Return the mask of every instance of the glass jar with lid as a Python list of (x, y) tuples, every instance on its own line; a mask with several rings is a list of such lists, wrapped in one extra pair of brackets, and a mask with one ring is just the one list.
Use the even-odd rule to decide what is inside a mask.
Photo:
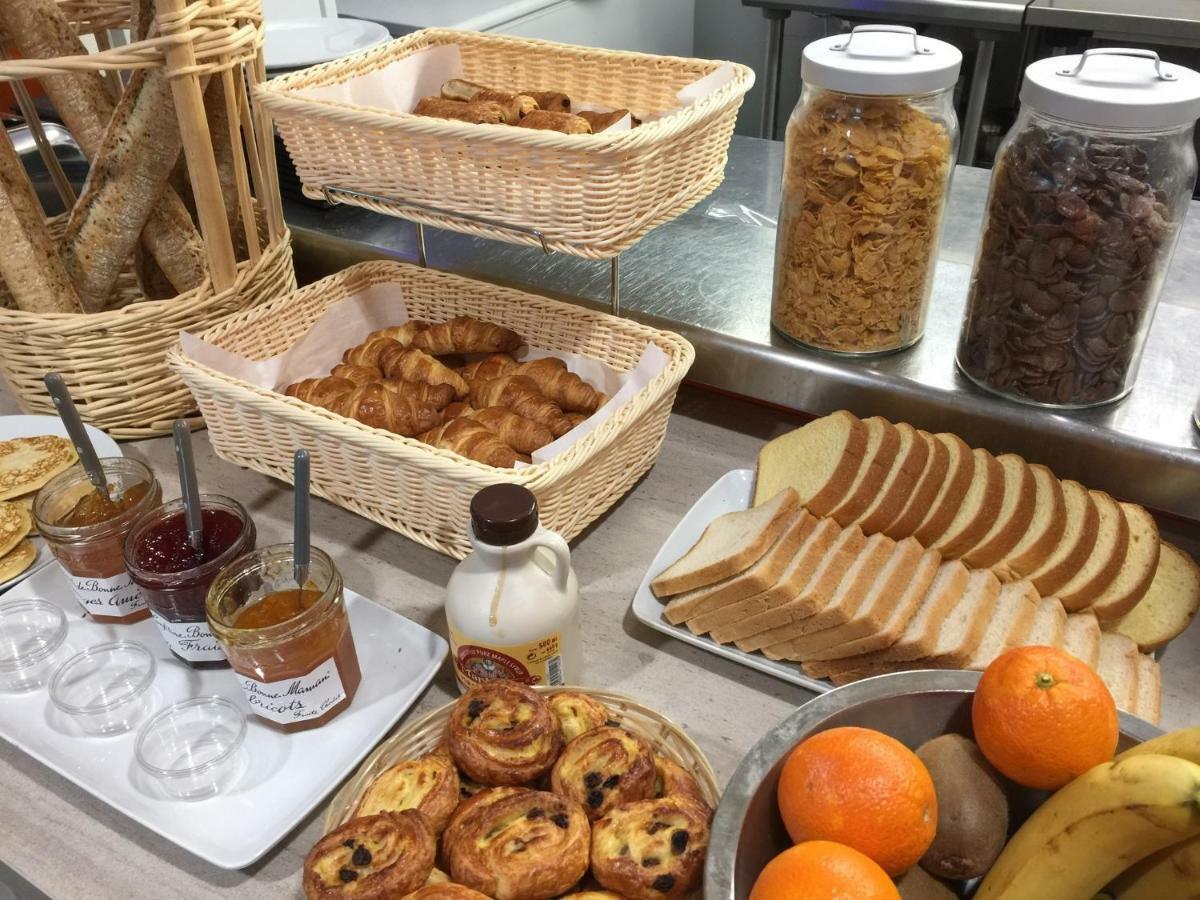
[(785, 338), (803, 346), (847, 354), (878, 354), (905, 348), (922, 337), (935, 267), (944, 208), (959, 134), (952, 95), (961, 65), (961, 53), (949, 43), (918, 36), (912, 27), (866, 24), (851, 33), (817, 40), (805, 48), (802, 61), (803, 93), (788, 122), (773, 286), (772, 325)]
[(1081, 408), (1118, 400), (1131, 390), (1158, 297), (1196, 180), (1197, 165), (1192, 132), (1200, 110), (1200, 73), (1160, 61), (1152, 50), (1105, 48), (1037, 61), (1026, 69), (1018, 118), (998, 150), (957, 353), (958, 368), (980, 387), (1019, 401), (1062, 408)]

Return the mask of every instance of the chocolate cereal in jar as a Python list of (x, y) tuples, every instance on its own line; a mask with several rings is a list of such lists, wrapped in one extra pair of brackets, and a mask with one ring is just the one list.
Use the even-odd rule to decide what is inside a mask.
[(807, 45), (802, 60), (803, 94), (788, 123), (773, 289), (772, 324), (781, 335), (803, 346), (847, 354), (885, 353), (909, 346), (922, 336), (932, 283), (944, 206), (953, 164), (958, 129), (952, 99), (962, 54), (950, 44), (916, 35), (910, 27), (871, 24)]
[(1192, 133), (1200, 108), (1200, 74), (1162, 62), (1149, 50), (1107, 48), (1034, 62), (1025, 72), (1019, 117), (998, 151), (957, 354), (958, 367), (979, 386), (1016, 400), (1057, 407), (1086, 407), (1120, 399), (1132, 388), (1145, 339), (1197, 175)]

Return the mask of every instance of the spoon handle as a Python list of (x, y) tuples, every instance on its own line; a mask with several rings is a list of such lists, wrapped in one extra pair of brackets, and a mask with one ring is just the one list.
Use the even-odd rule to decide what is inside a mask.
[(296, 450), (294, 456), (294, 577), (299, 587), (303, 589), (308, 580), (310, 561), (310, 460), (308, 450)]
[(57, 373), (49, 373), (44, 376), (44, 382), (69, 437), (73, 444), (88, 478), (103, 497), (111, 499), (109, 495), (106, 476), (67, 386), (61, 375)]
[(201, 552), (203, 545), (203, 520), (192, 446), (190, 429), (184, 420), (179, 419), (174, 422), (173, 428), (185, 520), (189, 543), (194, 551)]

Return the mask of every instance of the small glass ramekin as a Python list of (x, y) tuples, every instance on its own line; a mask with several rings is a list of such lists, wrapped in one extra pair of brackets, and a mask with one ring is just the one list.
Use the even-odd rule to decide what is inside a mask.
[(171, 795), (183, 800), (194, 800), (213, 796), (229, 785), (238, 768), (239, 753), (248, 728), (245, 715), (235, 704), (220, 696), (204, 696), (181, 701), (161, 710), (143, 725), (137, 737), (135, 753), (139, 765)]
[(44, 685), (60, 658), (68, 628), (66, 615), (59, 606), (40, 599), (19, 599), (0, 603), (0, 691), (26, 691)]
[(58, 668), (50, 681), (50, 697), (55, 706), (77, 723), (86, 734), (105, 735), (122, 733), (131, 729), (145, 713), (156, 672), (156, 664), (153, 654), (139, 642), (118, 641), (93, 646), (71, 657)]

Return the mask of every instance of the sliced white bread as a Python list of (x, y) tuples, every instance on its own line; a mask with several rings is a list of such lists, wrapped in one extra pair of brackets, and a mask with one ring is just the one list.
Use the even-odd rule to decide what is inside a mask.
[(1161, 717), (1161, 671), (1159, 663), (1150, 656), (1139, 653), (1137, 661), (1137, 692), (1131, 712), (1143, 719), (1157, 725)]
[(1038, 608), (1034, 623), (1027, 637), (1022, 646), (1042, 646), (1064, 648), (1067, 634), (1068, 615), (1059, 600), (1053, 597), (1038, 599)]
[(896, 540), (912, 536), (925, 517), (941, 491), (947, 478), (950, 462), (950, 442), (923, 431), (917, 432), (928, 448), (924, 467), (902, 509), (892, 520), (881, 526), (879, 530)]
[(711, 585), (745, 570), (761, 558), (778, 539), (800, 511), (800, 498), (794, 490), (784, 487), (761, 505), (720, 515), (708, 525), (695, 545), (680, 558), (661, 572), (650, 584), (653, 592), (659, 599)]
[(713, 585), (677, 595), (668, 602), (663, 616), (669, 621), (678, 624), (710, 608), (737, 601), (766, 589), (775, 583), (799, 548), (806, 534), (816, 526), (816, 518), (801, 508), (786, 525), (783, 532), (767, 552), (748, 568)]
[(763, 446), (759, 453), (755, 484), (754, 505), (761, 505), (787, 487), (793, 488), (798, 494), (801, 503), (815, 515), (824, 516), (844, 497), (855, 479), (862, 463), (867, 441), (867, 425), (850, 413), (843, 410), (812, 421), (800, 428), (774, 439)]
[(975, 458), (974, 475), (966, 493), (961, 497), (955, 516), (942, 533), (921, 543), (949, 558), (959, 558), (987, 534), (1000, 513), (1005, 489), (1005, 473), (1003, 467), (992, 454), (985, 450), (977, 448), (972, 451)]
[(890, 470), (879, 488), (875, 497), (855, 522), (868, 535), (881, 532), (885, 526), (897, 518), (915, 489), (929, 457), (932, 439), (906, 423), (898, 423), (894, 426), (897, 431), (900, 443)]
[(1125, 560), (1129, 541), (1129, 523), (1119, 504), (1104, 491), (1089, 491), (1099, 513), (1099, 522), (1097, 538), (1090, 554), (1085, 562), (1071, 579), (1053, 591), (1070, 613), (1091, 605), (1116, 579)]
[(1153, 581), (1158, 565), (1161, 544), (1157, 525), (1153, 517), (1142, 506), (1121, 502), (1120, 507), (1128, 526), (1128, 542), (1122, 565), (1114, 580), (1093, 599), (1089, 607), (1102, 622), (1118, 619), (1134, 608), (1144, 597)]
[(1136, 642), (1143, 653), (1158, 649), (1187, 629), (1200, 608), (1200, 566), (1186, 553), (1173, 545), (1163, 542), (1155, 575), (1147, 593), (1133, 609), (1120, 618), (1104, 624), (1104, 628), (1127, 636)]
[(1004, 471), (1003, 498), (997, 515), (989, 530), (977, 543), (960, 555), (964, 562), (975, 568), (990, 568), (1006, 556), (1027, 532), (1033, 517), (1037, 492), (1036, 479), (1033, 472), (1022, 457), (1015, 454), (1004, 454), (995, 458)]
[(1010, 648), (1027, 644), (1037, 616), (1040, 599), (1030, 582), (1013, 582), (1001, 586), (994, 610), (979, 642), (963, 665), (963, 668), (982, 671), (995, 659)]
[(1002, 581), (1014, 581), (1026, 577), (1040, 568), (1057, 548), (1062, 540), (1067, 521), (1064, 494), (1061, 481), (1044, 465), (1030, 464), (1029, 468), (1035, 479), (1034, 511), (1031, 520), (1015, 546), (991, 567)]
[(1063, 645), (1064, 649), (1094, 669), (1098, 669), (1100, 656), (1101, 630), (1098, 621), (1092, 613), (1086, 611), (1069, 615)]
[(1119, 634), (1104, 632), (1101, 635), (1099, 661), (1096, 670), (1112, 695), (1119, 709), (1132, 712), (1136, 703), (1137, 691), (1137, 659), (1139, 655), (1136, 644), (1131, 640)]
[[(924, 515), (918, 520), (919, 524), (900, 537), (913, 536), (924, 546), (932, 549), (932, 541), (943, 534), (957, 515), (962, 505), (963, 499), (972, 484), (975, 474), (976, 458), (972, 451), (961, 438), (949, 433), (939, 433), (933, 438), (946, 444), (949, 454), (947, 473), (937, 495), (924, 509)], [(895, 537), (898, 527), (885, 530), (889, 535)]]
[[(866, 615), (848, 627), (847, 634), (856, 632), (858, 621), (863, 625), (862, 636), (852, 639), (848, 637), (821, 650), (809, 654), (809, 658), (804, 661), (804, 670), (812, 677), (823, 677), (837, 667), (837, 662), (848, 657), (863, 655), (892, 646), (899, 639), (907, 624), (911, 620), (938, 574), (942, 560), (934, 551), (925, 550), (912, 569), (911, 575), (903, 590), (892, 599), (880, 593)], [(964, 586), (966, 574), (964, 569), (962, 575)]]
[(1095, 544), (1099, 528), (1099, 511), (1087, 489), (1075, 481), (1065, 480), (1061, 482), (1064, 494), (1066, 521), (1063, 535), (1056, 549), (1038, 569), (1027, 575), (1042, 596), (1050, 596), (1075, 576), (1088, 558)]
[(770, 658), (781, 659), (781, 645), (788, 645), (802, 637), (845, 623), (853, 617), (880, 577), (897, 544), (884, 535), (878, 534), (869, 537), (855, 560), (826, 604), (810, 615), (762, 634), (764, 653)]
[(689, 618), (688, 627), (696, 633), (705, 633), (726, 625), (734, 624), (794, 599), (806, 585), (842, 530), (833, 519), (814, 517), (816, 525), (775, 584), (763, 591), (739, 601), (718, 604)]
[(895, 460), (900, 447), (900, 433), (893, 424), (877, 416), (864, 420), (868, 430), (867, 447), (864, 453), (864, 462), (856, 476), (855, 481), (840, 502), (828, 514), (844, 527), (856, 521), (878, 496)]

